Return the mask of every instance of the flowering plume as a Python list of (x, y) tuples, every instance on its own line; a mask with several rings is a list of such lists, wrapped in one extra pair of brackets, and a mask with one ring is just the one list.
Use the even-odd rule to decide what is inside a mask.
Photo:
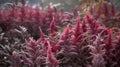
[(59, 40), (52, 48), (52, 52), (56, 52), (60, 47), (61, 40)]
[(34, 15), (37, 22), (38, 24), (40, 21), (40, 11), (39, 6), (36, 6), (35, 11), (35, 15)]
[(75, 36), (76, 37), (81, 34), (81, 30), (80, 23), (80, 16), (78, 16), (77, 24), (76, 25), (74, 34)]
[(78, 17), (77, 23), (75, 28), (73, 41), (75, 42), (79, 42), (81, 40), (82, 34), (82, 30), (80, 24), (80, 17)]
[(100, 3), (97, 10), (97, 15), (98, 13), (97, 18), (99, 18), (101, 14), (101, 3)]
[[(8, 9), (0, 9), (0, 67), (120, 67), (120, 57), (119, 59), (120, 53), (120, 34), (120, 28), (119, 30), (120, 25), (116, 22), (120, 21), (119, 14), (112, 3), (110, 5), (105, 2), (101, 3), (96, 6), (92, 5), (90, 7), (91, 13), (90, 15), (86, 14), (87, 15), (78, 12), (78, 7), (69, 12), (60, 11), (57, 11), (56, 7), (51, 8), (49, 5), (48, 8), (44, 10), (40, 10), (38, 5), (36, 8), (32, 8), (32, 6), (25, 6), (25, 0), (21, 0), (23, 5), (18, 7), (17, 5), (12, 6), (12, 8)], [(113, 25), (118, 25), (114, 27), (116, 28), (113, 28)], [(107, 28), (107, 32), (106, 34), (106, 30)], [(114, 30), (110, 30), (112, 29), (116, 29)]]
[(85, 19), (83, 19), (82, 24), (82, 28), (83, 32), (86, 32), (87, 30), (86, 22)]
[(107, 30), (108, 35), (106, 43), (106, 48), (110, 49), (112, 46), (112, 30), (110, 29)]
[(53, 33), (54, 33), (55, 29), (55, 21), (54, 16), (50, 24), (50, 32)]
[(87, 22), (89, 26), (89, 30), (90, 30), (92, 34), (97, 34), (98, 32), (100, 23), (98, 21), (100, 20), (95, 20), (97, 19), (93, 18), (93, 16), (86, 15)]
[(103, 3), (104, 9), (104, 13), (107, 18), (109, 16), (109, 12), (107, 3), (105, 3), (107, 2)]
[(37, 40), (37, 44), (38, 44), (42, 41), (44, 41), (46, 37), (45, 36), (45, 35), (42, 30), (43, 29), (39, 28), (40, 32), (39, 30), (40, 34), (40, 38)]
[(52, 37), (56, 35), (58, 33), (54, 32), (57, 30), (57, 26), (55, 25), (55, 21), (54, 16), (50, 24), (50, 29), (51, 35)]
[(89, 53), (91, 53), (93, 58), (92, 61), (92, 67), (105, 67), (105, 63), (106, 63), (104, 59), (105, 51), (106, 50), (102, 47), (104, 46), (102, 43), (102, 38), (100, 38), (100, 34), (99, 33), (97, 37), (96, 35), (96, 38), (94, 42), (93, 41), (93, 45), (90, 45), (91, 52)]
[(68, 24), (66, 28), (64, 30), (62, 35), (61, 36), (61, 40), (67, 40), (69, 38), (70, 30), (70, 24)]
[(31, 38), (30, 37), (30, 41), (27, 42), (26, 51), (28, 52), (23, 52), (22, 56), (24, 64), (30, 67), (41, 67), (42, 64), (41, 63), (43, 59), (43, 55), (42, 57), (43, 53), (42, 55), (42, 49), (40, 49), (40, 45), (39, 44), (41, 43), (39, 43)]
[(114, 16), (115, 16), (116, 10), (115, 12), (115, 7), (113, 3), (111, 3), (111, 15)]
[(57, 59), (55, 58), (53, 53), (52, 52), (52, 48), (49, 41), (47, 41), (48, 46), (47, 47), (47, 60), (46, 58), (48, 65), (48, 67), (57, 67), (59, 63)]

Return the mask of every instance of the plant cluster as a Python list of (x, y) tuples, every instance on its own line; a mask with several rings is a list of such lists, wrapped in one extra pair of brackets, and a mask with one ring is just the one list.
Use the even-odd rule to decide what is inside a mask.
[[(89, 9), (91, 15), (92, 14), (94, 17), (95, 15), (95, 19), (96, 18), (99, 19), (97, 18), (101, 19), (101, 20), (106, 26), (111, 28), (112, 27), (120, 27), (119, 23), (120, 21), (120, 12), (116, 12), (116, 9), (113, 3), (103, 2), (99, 2), (101, 3), (93, 4), (90, 6), (90, 11)], [(109, 25), (108, 26), (108, 24), (109, 24)]]
[(70, 23), (72, 18), (73, 18), (74, 14), (68, 12), (64, 13), (61, 9), (61, 11), (57, 11), (55, 7), (51, 8), (53, 7), (47, 6), (49, 7), (45, 10), (41, 10), (40, 11), (39, 6), (36, 6), (35, 10), (34, 8), (31, 7), (33, 6), (28, 7), (24, 6), (24, 5), (20, 7), (19, 5), (19, 7), (15, 5), (13, 5), (11, 9), (1, 9), (0, 12), (0, 26), (4, 32), (8, 31), (12, 29), (18, 28), (20, 26), (26, 27), (26, 28), (31, 35), (36, 39), (39, 38), (40, 35), (35, 33), (39, 33), (36, 31), (39, 31), (39, 27), (43, 30), (45, 34), (49, 34), (46, 32), (49, 32), (49, 29), (48, 29), (53, 18), (54, 16), (54, 21), (58, 23), (55, 24), (57, 25), (56, 29), (57, 31), (57, 28), (62, 27), (63, 27), (67, 24)]
[[(15, 5), (12, 9), (4, 10), (0, 10), (0, 61), (0, 66), (5, 67), (119, 67), (120, 65), (120, 57), (119, 59), (120, 51), (120, 31), (119, 26), (113, 27), (114, 26), (109, 27), (103, 23), (106, 23), (100, 20), (104, 20), (100, 17), (102, 16), (97, 17), (93, 14), (97, 14), (99, 13), (94, 13), (90, 15), (88, 14), (87, 14), (83, 17), (79, 16), (76, 12), (78, 11), (76, 9), (72, 12), (57, 11), (56, 8), (51, 8), (49, 7), (45, 10), (41, 10), (37, 7), (34, 9), (30, 7), (25, 7), (23, 4), (23, 6), (19, 8)], [(111, 16), (107, 16), (106, 13), (105, 13), (105, 19), (109, 18)], [(110, 15), (112, 16), (116, 16), (117, 11), (115, 11), (114, 15)], [(104, 7), (105, 12), (107, 12), (106, 7)], [(92, 10), (91, 8), (91, 14), (92, 12), (93, 8)], [(106, 5), (106, 3), (103, 4)], [(113, 22), (116, 23), (116, 21)]]

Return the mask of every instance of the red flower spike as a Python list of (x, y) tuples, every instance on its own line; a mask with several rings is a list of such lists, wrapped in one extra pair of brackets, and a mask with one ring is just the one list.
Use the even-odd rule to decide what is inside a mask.
[(22, 24), (24, 20), (27, 12), (26, 13), (26, 9), (24, 5), (23, 7), (22, 5), (21, 12), (21, 13), (20, 17)]
[(43, 29), (39, 28), (40, 30), (40, 37), (43, 39), (45, 39), (45, 35), (42, 30)]
[(55, 52), (59, 49), (60, 45), (60, 41), (61, 43), (60, 39), (52, 48), (52, 52)]
[(52, 22), (51, 20), (50, 27), (51, 37), (54, 37), (57, 33), (54, 31), (57, 30), (57, 28), (55, 24), (55, 20), (53, 16)]
[(82, 28), (83, 32), (86, 32), (87, 31), (86, 27), (86, 23), (85, 19), (83, 19), (82, 24)]
[(75, 36), (77, 36), (81, 33), (80, 30), (80, 16), (78, 16), (77, 24), (75, 30)]
[(50, 24), (50, 32), (53, 33), (54, 33), (56, 25), (55, 27), (55, 21), (54, 16)]
[(64, 32), (66, 36), (67, 35), (68, 35), (70, 31), (70, 24), (68, 24), (67, 27)]
[(101, 14), (101, 3), (100, 3), (97, 10), (97, 18), (99, 18)]
[[(36, 46), (39, 45), (35, 43), (37, 42), (32, 38), (29, 39), (31, 40), (27, 42), (27, 46), (30, 47), (35, 51), (37, 48)], [(30, 51), (30, 53), (31, 53), (31, 52)]]
[(90, 6), (90, 13), (93, 14), (94, 10), (92, 3)]
[(48, 45), (47, 41), (49, 40), (45, 39), (43, 47), (46, 51), (47, 50)]
[(86, 14), (86, 18), (88, 23), (90, 24), (88, 25), (92, 25), (94, 20), (94, 18), (93, 17), (88, 15), (89, 14)]
[(109, 16), (109, 12), (108, 8), (107, 4), (108, 5), (107, 3), (103, 3), (104, 9), (104, 13), (107, 18)]
[(32, 5), (30, 5), (28, 11), (28, 16), (30, 20), (32, 18), (33, 10)]
[(49, 63), (51, 64), (47, 66), (49, 67), (49, 66), (53, 67), (57, 67), (59, 62), (58, 61), (54, 56), (52, 52), (52, 48), (49, 41), (47, 40), (48, 47), (47, 48), (47, 59), (48, 63)]
[(70, 24), (68, 24), (66, 28), (65, 28), (63, 33), (61, 37), (62, 40), (67, 40), (69, 36), (70, 30)]
[(110, 29), (107, 30), (108, 36), (106, 45), (110, 47), (112, 46), (112, 30)]
[(77, 22), (75, 29), (73, 41), (76, 42), (76, 41), (81, 33), (80, 22), (80, 17), (79, 15)]
[(38, 4), (35, 9), (35, 18), (37, 21), (38, 24), (40, 22), (39, 18), (40, 20), (40, 10)]
[(40, 32), (40, 37), (36, 42), (36, 44), (39, 44), (40, 42), (45, 40), (45, 35), (42, 30), (43, 29), (39, 28)]
[(39, 43), (36, 42), (39, 40), (35, 41), (34, 39), (30, 38), (30, 41), (27, 42), (27, 44), (26, 48), (28, 52), (27, 51), (27, 56), (28, 54), (29, 58), (23, 54), (23, 57), (22, 55), (24, 63), (29, 65), (29, 67), (35, 67), (39, 65), (38, 63), (40, 63), (41, 59), (40, 59), (42, 51), (41, 53), (41, 51)]
[(86, 15), (87, 22), (89, 26), (91, 32), (94, 33), (95, 31), (94, 32), (96, 21), (93, 17), (94, 16), (90, 16)]
[(114, 17), (115, 13), (115, 7), (113, 3), (111, 3), (111, 13)]

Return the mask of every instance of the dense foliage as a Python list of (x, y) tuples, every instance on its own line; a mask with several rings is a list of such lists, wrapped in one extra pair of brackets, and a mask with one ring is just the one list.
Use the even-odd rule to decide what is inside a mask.
[(120, 30), (119, 26), (120, 20), (119, 12), (117, 11), (112, 3), (110, 5), (105, 2), (102, 3), (97, 5), (102, 5), (96, 10), (95, 6), (90, 5), (90, 11), (88, 14), (80, 15), (79, 14), (77, 9), (75, 9), (69, 12), (64, 12), (63, 10), (59, 11), (54, 7), (52, 9), (49, 5), (46, 10), (40, 10), (38, 6), (35, 9), (31, 7), (25, 7), (24, 4), (20, 7), (19, 7), (15, 5), (10, 9), (4, 9), (0, 10), (0, 67), (120, 67)]

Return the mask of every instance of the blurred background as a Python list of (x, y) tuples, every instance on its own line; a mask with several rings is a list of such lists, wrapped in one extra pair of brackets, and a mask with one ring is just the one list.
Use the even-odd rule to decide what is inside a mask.
[(102, 1), (112, 2), (117, 6), (115, 7), (119, 8), (120, 0), (0, 0), (0, 8), (4, 8), (10, 5), (7, 4), (10, 3), (8, 4), (13, 3), (19, 5), (21, 4), (21, 1), (25, 1), (27, 7), (29, 5), (34, 5), (33, 9), (36, 5), (38, 5), (42, 8), (46, 8), (46, 6), (50, 5), (51, 6), (60, 7), (58, 9), (70, 10), (77, 6), (80, 6), (87, 3), (87, 4), (92, 2), (96, 3)]

